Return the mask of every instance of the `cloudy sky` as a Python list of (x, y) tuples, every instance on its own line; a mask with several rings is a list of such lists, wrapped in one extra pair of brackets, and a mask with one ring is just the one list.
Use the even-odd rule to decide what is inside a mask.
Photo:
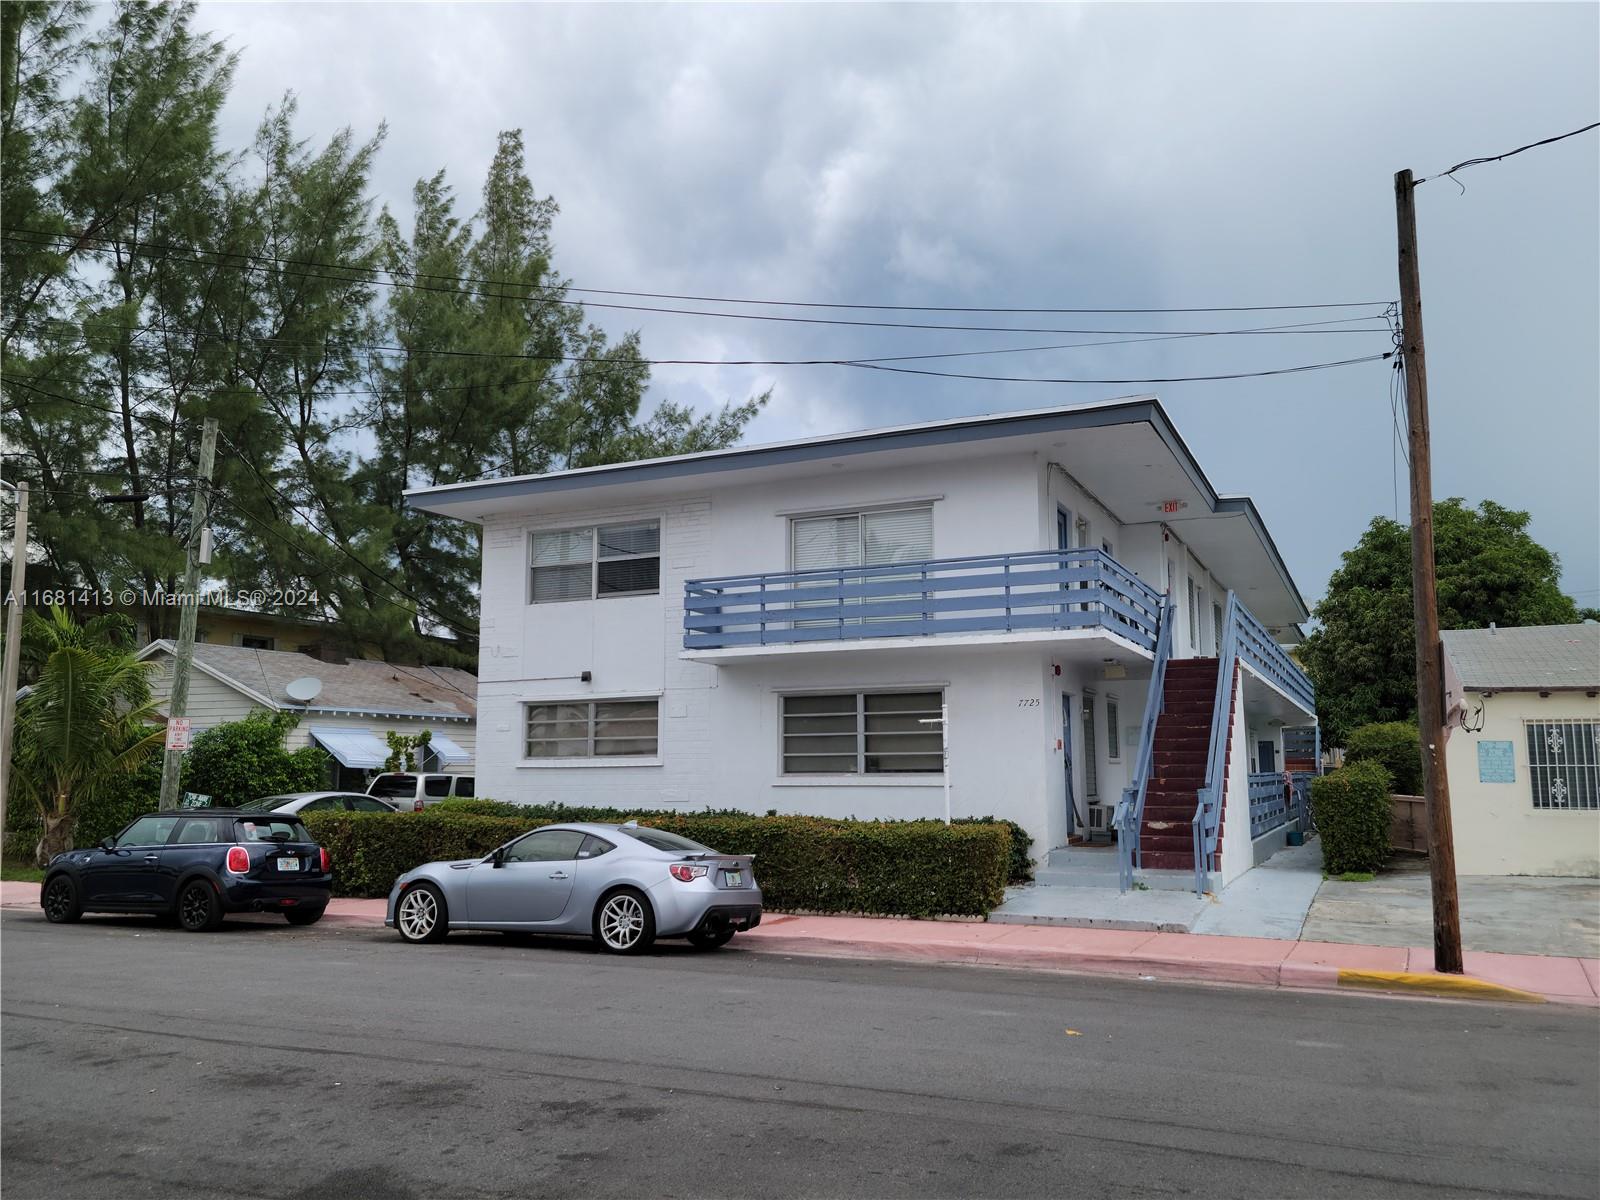
[[(293, 89), (306, 135), (389, 126), (376, 181), (382, 199), (403, 213), (415, 179), (446, 167), (470, 208), (500, 129), (522, 128), (536, 188), (558, 199), (557, 267), (581, 287), (776, 299), (937, 306), (1158, 308), (1386, 301), (1396, 296), (1392, 173), (1409, 166), (1420, 176), (1589, 123), (1600, 115), (1600, 7), (1591, 4), (924, 6), (598, 6), (204, 3), (200, 20), (243, 52), (225, 136), (243, 145), (267, 104)], [(1533, 512), (1533, 533), (1562, 556), (1565, 586), (1584, 604), (1600, 604), (1600, 347), (1600, 134), (1592, 133), (1506, 160), (1421, 186), (1418, 198), (1437, 495), (1492, 499)], [(654, 393), (707, 407), (773, 387), (773, 400), (747, 437), (754, 442), (956, 415), (1085, 402), (1144, 390), (1159, 393), (1219, 489), (1254, 496), (1310, 601), (1373, 515), (1396, 515), (1396, 466), (1387, 363), (1271, 378), (1142, 386), (975, 382), (838, 368), (658, 368)], [(611, 330), (639, 329), (651, 357), (769, 359), (917, 354), (1103, 340), (1099, 337), (831, 327), (590, 309)], [(1208, 338), (947, 360), (933, 368), (1022, 376), (1135, 379), (1254, 371), (1370, 355), (1390, 348), (1382, 333)], [(1242, 328), (1370, 311), (1004, 318), (913, 314), (899, 320), (1129, 331)]]

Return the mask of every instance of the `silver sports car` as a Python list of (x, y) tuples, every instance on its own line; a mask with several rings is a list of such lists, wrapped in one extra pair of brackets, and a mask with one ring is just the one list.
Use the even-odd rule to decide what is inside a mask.
[(683, 937), (704, 950), (725, 945), (736, 931), (752, 929), (761, 922), (762, 896), (752, 873), (753, 855), (722, 855), (681, 836), (629, 822), (621, 825), (583, 823), (542, 827), (515, 839), (481, 859), (427, 863), (400, 876), (389, 893), (385, 922), (409, 942), (435, 942), (454, 929), (591, 935), (605, 950), (623, 954), (642, 952), (658, 937)]

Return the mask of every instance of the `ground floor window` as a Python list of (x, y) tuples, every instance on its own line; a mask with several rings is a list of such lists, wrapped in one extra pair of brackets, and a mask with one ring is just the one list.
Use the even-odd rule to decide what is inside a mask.
[(1600, 810), (1600, 722), (1569, 720), (1546, 722), (1527, 722), (1526, 730), (1533, 808)]
[(525, 705), (525, 756), (529, 758), (585, 758), (655, 756), (658, 752), (658, 699), (644, 699), (579, 701)]
[(890, 774), (939, 773), (943, 770), (941, 720), (943, 692), (935, 690), (911, 692), (862, 692), (796, 695), (781, 697), (782, 770), (784, 774)]
[(1088, 799), (1093, 800), (1098, 799), (1098, 753), (1095, 714), (1095, 696), (1091, 693), (1085, 693), (1081, 707), (1084, 750), (1084, 772), (1085, 794)]

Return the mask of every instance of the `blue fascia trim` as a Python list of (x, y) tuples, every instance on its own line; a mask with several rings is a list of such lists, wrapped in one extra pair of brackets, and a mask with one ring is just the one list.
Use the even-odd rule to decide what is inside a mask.
[(305, 706), (281, 703), (277, 706), (284, 711), (307, 714), (320, 713), (324, 714), (423, 719), (445, 722), (472, 723), (474, 718), (466, 715), (394, 710), (386, 710), (379, 708), (346, 708), (309, 705)]
[[(458, 498), (493, 501), (626, 483), (658, 481), (770, 466), (820, 461), (859, 454), (972, 442), (987, 439), (1148, 422), (1159, 431), (1172, 429), (1157, 399), (1151, 395), (1091, 408), (1058, 409), (958, 419), (933, 424), (858, 432), (825, 439), (706, 452), (701, 454), (587, 468), (530, 477), (406, 490), (407, 504), (429, 511), (419, 500), (443, 502)], [(1184, 447), (1185, 467), (1195, 474), (1199, 469)]]

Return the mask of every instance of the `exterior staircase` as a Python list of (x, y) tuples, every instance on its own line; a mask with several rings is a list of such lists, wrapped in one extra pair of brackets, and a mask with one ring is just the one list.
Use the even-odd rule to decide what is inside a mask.
[[(1148, 870), (1194, 870), (1192, 823), (1200, 791), (1205, 785), (1219, 659), (1213, 658), (1172, 659), (1167, 663), (1163, 694), (1163, 708), (1155, 729), (1152, 761), (1140, 833), (1143, 867)], [(1232, 711), (1230, 707), (1226, 752), (1231, 755)], [(1230, 689), (1230, 705), (1237, 705), (1237, 687)], [(1216, 851), (1222, 851), (1220, 823)]]

